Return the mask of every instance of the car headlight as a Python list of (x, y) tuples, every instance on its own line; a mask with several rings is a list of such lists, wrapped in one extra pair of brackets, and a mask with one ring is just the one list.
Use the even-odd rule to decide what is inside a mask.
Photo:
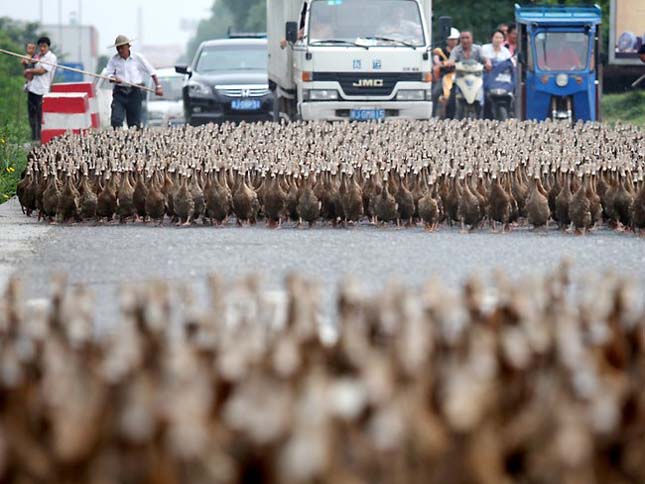
[(211, 92), (209, 87), (199, 82), (195, 81), (189, 81), (188, 86), (189, 91), (189, 95), (194, 96), (210, 96)]
[(304, 94), (306, 99), (313, 101), (329, 101), (338, 99), (338, 91), (334, 89), (313, 89), (311, 90), (305, 90)]
[(569, 76), (565, 73), (561, 73), (556, 76), (556, 77), (555, 81), (557, 86), (562, 87), (568, 86), (567, 85), (569, 80)]
[(396, 99), (400, 101), (423, 101), (425, 98), (425, 90), (402, 90), (398, 92)]

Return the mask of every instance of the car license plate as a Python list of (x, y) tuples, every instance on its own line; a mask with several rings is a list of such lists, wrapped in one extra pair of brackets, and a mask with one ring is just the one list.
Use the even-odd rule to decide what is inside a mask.
[(379, 120), (385, 118), (385, 109), (352, 109), (350, 112), (350, 118), (353, 120)]
[(231, 102), (231, 108), (234, 110), (256, 110), (260, 109), (261, 105), (261, 101), (252, 99), (236, 99)]

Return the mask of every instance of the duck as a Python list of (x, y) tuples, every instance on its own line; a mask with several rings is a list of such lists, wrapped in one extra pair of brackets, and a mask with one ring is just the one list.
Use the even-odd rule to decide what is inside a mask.
[(539, 176), (535, 175), (531, 180), (529, 186), (529, 190), (525, 206), (528, 222), (531, 225), (535, 228), (546, 226), (548, 229), (548, 224), (550, 216), (550, 211), (547, 198), (544, 194), (541, 188), (541, 182)]
[(432, 232), (438, 227), (439, 221), (439, 204), (437, 201), (436, 184), (433, 184), (432, 190), (426, 190), (424, 195), (418, 200), (418, 215), (424, 225), (425, 230)]
[(195, 202), (189, 188), (188, 181), (190, 174), (188, 173), (182, 173), (180, 176), (179, 186), (175, 195), (173, 196), (174, 210), (177, 220), (176, 225), (180, 225), (187, 226), (191, 225), (193, 219)]
[(212, 177), (211, 182), (205, 192), (206, 212), (207, 217), (213, 222), (220, 226), (225, 221), (231, 212), (232, 202), (232, 195), (230, 189), (220, 179), (224, 178), (222, 172), (216, 172)]
[(97, 215), (98, 197), (89, 180), (88, 174), (86, 172), (81, 176), (80, 189), (80, 215), (83, 220), (95, 220)]
[(57, 210), (59, 205), (60, 191), (56, 174), (53, 170), (47, 175), (46, 189), (45, 187), (42, 197), (42, 217), (47, 219), (52, 223), (57, 214)]
[(156, 221), (159, 225), (163, 225), (164, 219), (166, 212), (166, 198), (162, 190), (160, 177), (163, 176), (160, 174), (150, 173), (147, 178), (148, 183), (146, 189), (145, 196), (144, 213), (143, 218), (147, 217), (152, 221)]
[(299, 187), (297, 178), (292, 176), (290, 181), (289, 188), (287, 193), (285, 202), (289, 217), (291, 220), (296, 221), (298, 220), (298, 214), (297, 207), (299, 196)]
[(299, 198), (297, 207), (299, 218), (299, 223), (306, 222), (310, 229), (320, 217), (322, 203), (318, 198), (312, 185), (312, 181), (310, 176), (306, 175), (305, 176), (303, 187)]
[[(271, 178), (264, 195), (264, 212), (267, 222), (270, 227), (280, 227), (286, 215), (287, 205), (287, 193), (284, 192), (276, 174), (272, 174)], [(298, 219), (297, 214), (294, 219)], [(295, 192), (297, 195), (297, 188)]]
[(68, 172), (65, 179), (62, 190), (58, 199), (58, 206), (56, 211), (60, 221), (64, 223), (70, 220), (79, 221), (79, 215), (80, 194), (74, 185), (72, 173)]
[(564, 173), (564, 176), (560, 192), (557, 196), (555, 202), (555, 218), (561, 230), (567, 229), (571, 223), (570, 212), (570, 203), (573, 195), (571, 191), (571, 181), (569, 173)]
[(386, 176), (383, 181), (383, 187), (380, 193), (376, 197), (374, 205), (374, 211), (377, 223), (387, 223), (394, 222), (399, 218), (398, 205), (393, 195), (390, 194), (388, 179)]
[(592, 225), (591, 203), (587, 195), (589, 183), (589, 179), (584, 177), (579, 188), (571, 198), (569, 205), (569, 218), (575, 229), (576, 233), (580, 233), (584, 234)]
[[(135, 208), (135, 213), (137, 220), (145, 220), (147, 215), (146, 206), (146, 201), (148, 190), (148, 185), (146, 184), (141, 168), (137, 172), (136, 179), (133, 196), (133, 201)], [(149, 180), (152, 182), (155, 180)]]
[(237, 218), (237, 225), (242, 226), (244, 222), (255, 224), (259, 208), (259, 202), (256, 192), (248, 186), (245, 175), (241, 179), (235, 192), (232, 199), (233, 203), (233, 210)]
[(117, 203), (117, 213), (121, 224), (125, 223), (127, 219), (135, 217), (136, 213), (136, 208), (134, 202), (134, 188), (131, 183), (130, 178), (130, 172), (128, 171), (121, 174), (121, 183), (118, 190)]
[(461, 231), (466, 233), (466, 226), (469, 226), (471, 231), (478, 227), (483, 218), (478, 197), (473, 194), (470, 188), (470, 183), (466, 180), (465, 175), (459, 177), (460, 195), (458, 200), (457, 217), (461, 225)]
[(511, 212), (511, 204), (509, 195), (507, 194), (499, 180), (497, 174), (493, 174), (488, 196), (489, 204), (489, 216), (493, 227), (493, 231), (496, 231), (496, 222), (502, 223), (503, 231), (511, 229), (509, 224)]
[(630, 217), (632, 225), (632, 229), (640, 235), (643, 233), (643, 229), (645, 229), (645, 180), (642, 173), (640, 175), (640, 187), (633, 199), (630, 209)]
[(201, 178), (201, 171), (197, 170), (190, 179), (189, 190), (192, 197), (194, 206), (193, 211), (193, 215), (192, 220), (196, 222), (199, 218), (204, 216), (205, 204), (205, 199), (202, 187)]
[(22, 211), (27, 217), (31, 217), (32, 213), (37, 209), (36, 196), (37, 185), (32, 171), (28, 169), (23, 177), (17, 185), (16, 192)]
[(630, 227), (631, 225), (630, 214), (631, 216), (630, 210), (633, 200), (633, 196), (626, 188), (627, 177), (624, 171), (620, 174), (620, 180), (614, 193), (612, 207), (611, 211), (618, 225), (619, 230), (621, 230), (625, 227)]
[(110, 222), (117, 210), (116, 178), (116, 172), (113, 172), (106, 176), (107, 182), (97, 197), (97, 216), (99, 220), (105, 219)]
[(339, 189), (340, 199), (345, 223), (357, 223), (364, 216), (364, 207), (362, 190), (353, 175), (348, 175), (344, 174), (341, 183), (341, 189)]
[(406, 226), (412, 226), (414, 216), (416, 208), (413, 195), (405, 185), (404, 177), (399, 176), (398, 186), (394, 196), (398, 207), (397, 226), (401, 226), (403, 220)]

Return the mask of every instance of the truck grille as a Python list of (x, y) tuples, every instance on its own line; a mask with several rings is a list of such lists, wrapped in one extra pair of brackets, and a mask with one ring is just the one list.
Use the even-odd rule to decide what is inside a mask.
[(270, 90), (266, 87), (262, 86), (258, 87), (247, 87), (232, 86), (228, 87), (216, 87), (216, 91), (228, 97), (238, 98), (245, 97), (261, 97), (269, 94)]
[[(372, 72), (368, 73), (344, 72), (313, 72), (313, 81), (335, 81), (339, 82), (345, 95), (350, 96), (387, 96), (391, 95), (397, 82), (402, 81), (423, 81), (423, 76), (421, 72), (407, 73), (376, 73)], [(371, 85), (375, 80), (379, 84)]]

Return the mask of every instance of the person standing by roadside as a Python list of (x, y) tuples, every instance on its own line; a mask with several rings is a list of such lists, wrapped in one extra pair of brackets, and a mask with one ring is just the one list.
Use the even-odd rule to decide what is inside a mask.
[[(35, 68), (36, 62), (38, 58), (36, 51), (37, 47), (34, 42), (29, 41), (25, 45), (25, 56), (20, 60), (24, 70), (32, 68)], [(24, 88), (25, 92), (27, 92), (27, 86), (29, 81), (26, 78)]]
[(55, 73), (57, 61), (57, 56), (50, 51), (51, 40), (47, 37), (41, 37), (37, 42), (40, 55), (34, 67), (27, 67), (24, 71), (24, 75), (28, 82), (26, 86), (28, 97), (28, 112), (32, 135), (32, 141), (40, 141), (42, 114), (42, 97), (49, 92)]
[(131, 40), (124, 35), (118, 35), (113, 46), (118, 52), (107, 62), (106, 73), (110, 78), (110, 82), (115, 83), (111, 108), (111, 127), (120, 128), (126, 119), (128, 127), (140, 127), (142, 122), (142, 104), (144, 97), (143, 90), (123, 83), (124, 82), (137, 85), (144, 86), (145, 76), (149, 75), (153, 80), (155, 87), (155, 93), (158, 97), (163, 95), (163, 89), (151, 64), (140, 54), (131, 52)]
[(444, 48), (438, 47), (433, 50), (433, 116), (437, 116), (450, 119), (454, 116), (454, 102), (451, 106), (448, 102), (454, 78), (454, 66), (449, 66), (446, 64), (452, 51), (459, 44), (460, 33), (455, 27), (451, 28)]
[(512, 56), (515, 56), (515, 53), (517, 45), (517, 39), (518, 33), (516, 24), (513, 23), (508, 26), (506, 37), (506, 42), (504, 45), (510, 52)]

